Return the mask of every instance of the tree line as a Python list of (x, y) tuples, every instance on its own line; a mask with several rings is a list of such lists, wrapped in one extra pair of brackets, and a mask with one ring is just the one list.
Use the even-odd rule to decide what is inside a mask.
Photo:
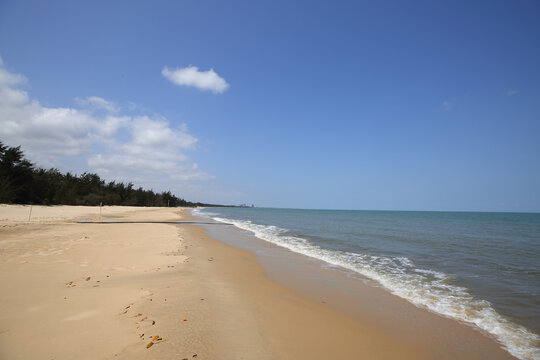
[(46, 169), (36, 167), (33, 163), (26, 159), (20, 147), (6, 147), (0, 140), (0, 203), (17, 204), (62, 205), (112, 205), (161, 207), (166, 206), (174, 207), (179, 206), (187, 207), (206, 206), (222, 206), (213, 204), (195, 203), (187, 201), (174, 195), (169, 191), (158, 193), (151, 190), (145, 190), (141, 187), (135, 188), (131, 182), (127, 183), (111, 181), (107, 182), (95, 174), (86, 172), (80, 175), (59, 172), (56, 168)]

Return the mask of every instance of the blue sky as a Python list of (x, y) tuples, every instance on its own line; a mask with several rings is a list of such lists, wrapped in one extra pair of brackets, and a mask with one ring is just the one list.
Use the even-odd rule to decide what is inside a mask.
[(93, 171), (108, 179), (130, 180), (139, 186), (172, 191), (188, 200), (227, 203), (254, 203), (259, 206), (314, 208), (503, 211), (540, 211), (540, 2), (532, 0), (504, 1), (374, 1), (370, 2), (302, 1), (243, 2), (203, 1), (137, 2), (9, 1), (0, 1), (0, 81), (3, 93), (0, 108), (0, 139), (10, 145), (22, 145), (28, 156), (39, 164), (76, 172)]

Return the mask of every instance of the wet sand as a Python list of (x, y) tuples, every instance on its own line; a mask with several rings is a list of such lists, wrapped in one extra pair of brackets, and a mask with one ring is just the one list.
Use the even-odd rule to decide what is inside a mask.
[[(4, 359), (242, 359), (321, 359), (336, 358), (373, 359), (505, 359), (513, 358), (493, 341), (474, 330), (415, 307), (376, 288), (365, 286), (353, 294), (342, 294), (348, 285), (337, 282), (343, 274), (323, 271), (335, 277), (325, 286), (305, 279), (318, 273), (281, 265), (280, 271), (261, 266), (256, 254), (210, 238), (202, 227), (184, 224), (79, 224), (76, 220), (99, 221), (99, 209), (94, 207), (33, 207), (31, 222), (27, 221), (30, 208), (1, 205), (0, 213), (0, 358)], [(192, 219), (179, 208), (147, 208), (103, 207), (102, 220), (135, 221), (179, 221)], [(298, 258), (289, 258), (283, 263), (295, 263)], [(151, 341), (157, 335), (162, 340)]]

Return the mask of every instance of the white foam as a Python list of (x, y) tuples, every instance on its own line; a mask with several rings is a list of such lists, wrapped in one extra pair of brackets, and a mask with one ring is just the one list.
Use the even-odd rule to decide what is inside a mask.
[[(287, 236), (287, 230), (274, 226), (259, 225), (251, 222), (217, 217), (211, 217), (217, 221), (231, 223), (241, 229), (249, 231), (259, 238), (290, 250), (325, 262), (329, 264), (351, 270), (376, 281), (392, 293), (411, 302), (415, 305), (457, 320), (461, 322), (475, 326), (491, 335), (512, 355), (523, 360), (540, 360), (540, 337), (518, 324), (513, 323), (495, 311), (489, 302), (474, 298), (466, 288), (453, 284), (451, 276), (434, 270), (416, 268), (410, 259), (403, 257), (387, 257), (325, 249), (299, 237)], [(203, 214), (199, 211), (196, 215)]]
[(200, 211), (203, 210), (207, 210), (204, 208), (196, 208), (191, 210), (192, 215), (195, 216), (207, 218), (212, 218), (210, 217), (215, 216), (219, 215), (219, 214), (206, 211), (204, 212)]

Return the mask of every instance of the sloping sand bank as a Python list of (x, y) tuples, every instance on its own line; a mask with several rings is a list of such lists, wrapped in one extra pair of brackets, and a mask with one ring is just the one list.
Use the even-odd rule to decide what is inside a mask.
[[(309, 300), (282, 286), (267, 276), (252, 254), (209, 238), (200, 227), (188, 225), (154, 224), (78, 224), (76, 220), (99, 220), (99, 209), (94, 207), (33, 207), (31, 221), (27, 222), (30, 207), (0, 205), (0, 359), (312, 359), (346, 358), (363, 359), (419, 359), (450, 358), (451, 349), (435, 349), (407, 342), (372, 324), (368, 324), (329, 306)], [(103, 207), (102, 220), (165, 221), (190, 220), (179, 208), (147, 208)], [(501, 359), (512, 358), (493, 343), (485, 346), (482, 352), (458, 354), (461, 359)], [(151, 340), (158, 335), (162, 340)]]

